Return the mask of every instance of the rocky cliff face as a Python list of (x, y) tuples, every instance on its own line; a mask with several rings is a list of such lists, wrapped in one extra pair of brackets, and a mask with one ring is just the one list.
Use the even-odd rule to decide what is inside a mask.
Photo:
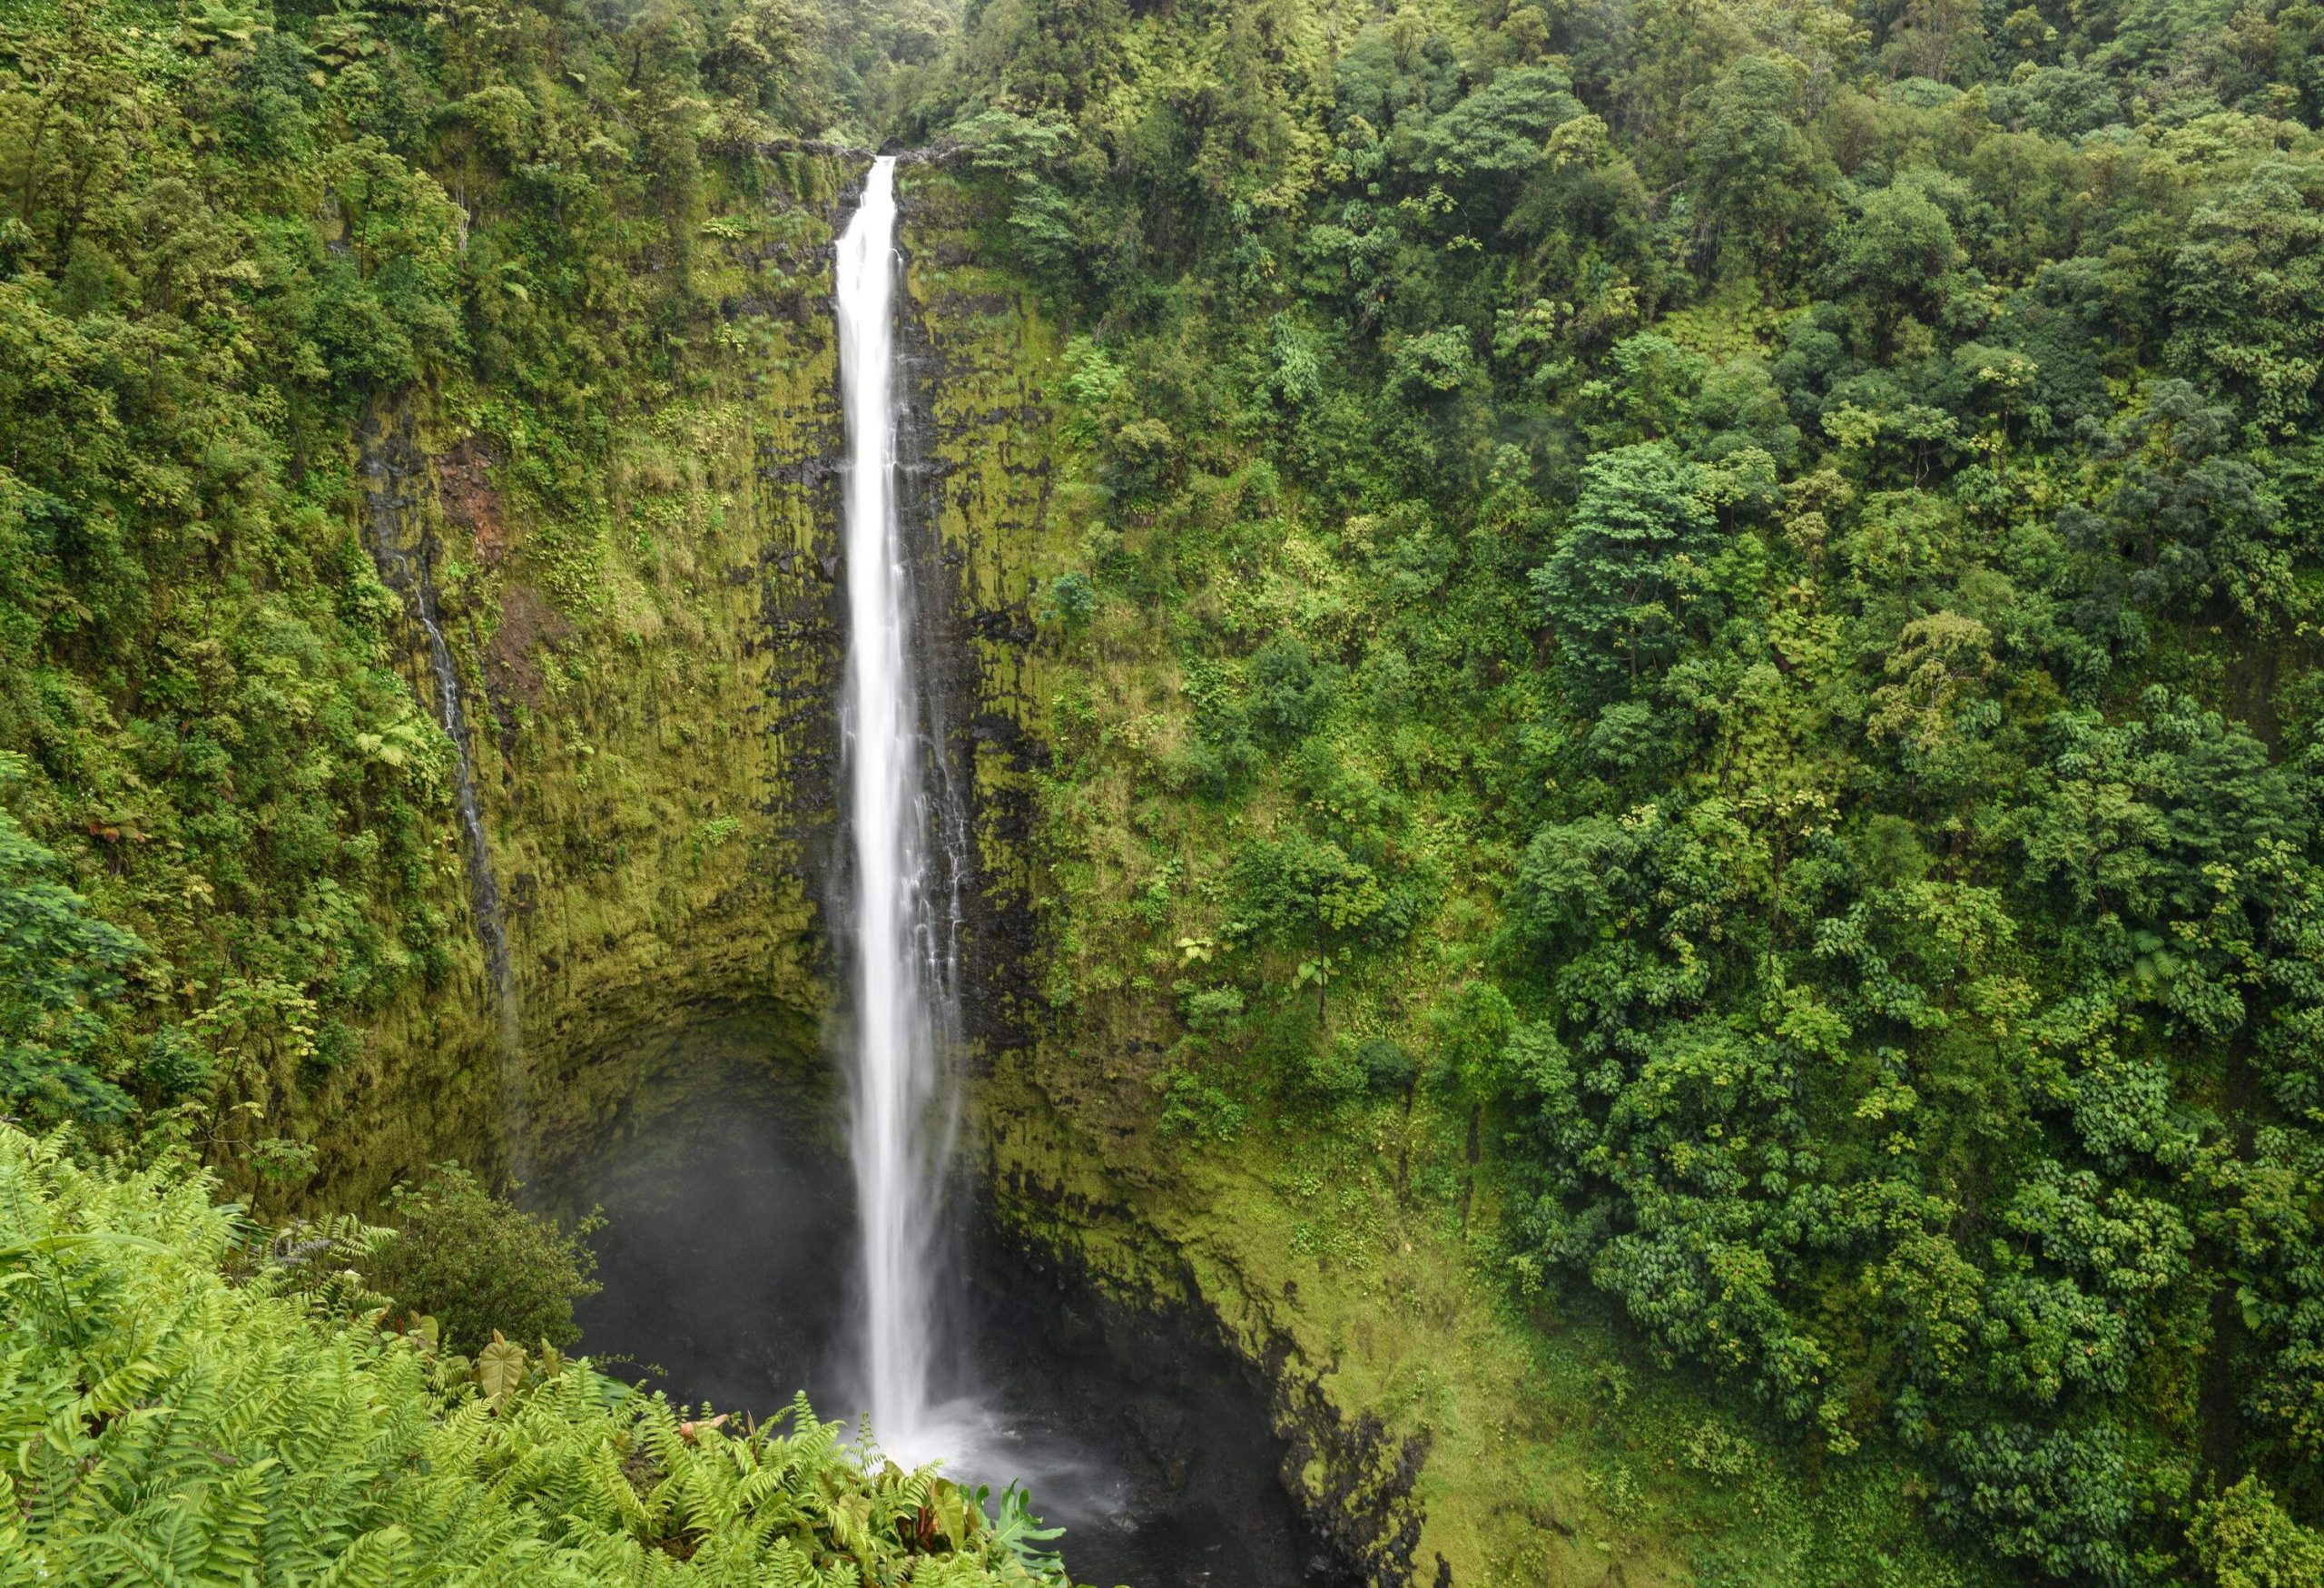
[(1420, 1549), (1424, 1509), (1415, 1492), (1428, 1442), (1335, 1398), (1335, 1362), (1299, 1326), (1297, 1285), (1227, 1259), (1203, 1237), (1210, 1202), (1197, 1185), (1162, 1170), (1147, 1149), (1144, 1099), (1114, 1070), (1108, 1021), (1045, 997), (1045, 869), (1039, 795), (1057, 700), (1072, 685), (1071, 666), (1040, 620), (1041, 587), (1072, 564), (1088, 511), (1062, 487), (1059, 338), (1011, 278), (979, 264), (967, 203), (940, 171), (906, 167), (903, 224), (911, 312), (904, 342), (911, 368), (924, 566), (941, 569), (928, 643), (954, 707), (953, 762), (973, 781), (978, 893), (971, 949), (976, 976), (970, 1158), (991, 1224), (1126, 1307), (1201, 1318), (1265, 1381), (1285, 1455), (1282, 1481), (1304, 1503), (1329, 1556), (1314, 1563), (1317, 1580), (1385, 1585), (1435, 1579)]
[(945, 703), (947, 762), (972, 795), (970, 1034), (984, 1058), (1027, 1047), (1044, 1025), (1037, 995), (1035, 785), (1049, 755), (1040, 733), (1049, 662), (1040, 646), (1035, 610), (1041, 585), (1062, 569), (1069, 548), (1069, 527), (1054, 508), (1056, 439), (1047, 384), (1059, 372), (1054, 337), (1015, 281), (977, 263), (967, 203), (940, 170), (907, 164), (899, 193), (907, 291), (901, 347), (908, 370), (906, 527), (930, 577), (922, 619), (923, 672)]
[[(831, 968), (822, 920), (838, 838), (835, 703), (844, 652), (837, 535), (842, 451), (827, 250), (862, 173), (838, 158), (798, 161), (789, 254), (731, 261), (733, 321), (751, 332), (705, 357), (704, 380), (649, 410), (607, 415), (613, 460), (595, 503), (551, 503), (528, 494), (443, 403), (407, 402), (386, 418), (406, 602), (409, 676), (424, 699), (438, 686), (416, 577), (423, 569), (461, 696), (493, 891), (472, 887), (466, 834), (446, 821), (437, 883), (442, 909), (467, 930), (455, 984), (404, 998), (373, 1028), (363, 1061), (295, 1107), (330, 1166), (316, 1198), (368, 1208), (383, 1185), (436, 1158), (507, 1164), (517, 1123), (544, 1169), (599, 1138), (674, 1026), (750, 1008), (812, 1047)], [(967, 201), (940, 169), (906, 165), (901, 190), (906, 280), (906, 522), (921, 573), (923, 666), (942, 699), (947, 771), (973, 794), (970, 942), (977, 1164), (994, 1223), (1128, 1305), (1190, 1308), (1266, 1376), (1288, 1451), (1285, 1481), (1306, 1500), (1347, 1579), (1396, 1583), (1413, 1577), (1423, 1513), (1413, 1491), (1426, 1444), (1337, 1405), (1276, 1281), (1204, 1258), (1169, 1177), (1109, 1161), (1129, 1129), (1095, 1038), (1042, 999), (1037, 798), (1048, 718), (1065, 666), (1037, 621), (1040, 586), (1067, 565), (1078, 523), (1057, 490), (1056, 336), (1013, 280), (978, 262)], [(507, 942), (514, 1029), (498, 1021), (489, 955), (497, 935)], [(497, 1078), (513, 1068), (523, 1091), (517, 1114)], [(480, 916), (497, 897), (499, 932)]]
[[(469, 838), (447, 823), (438, 885), (444, 914), (467, 929), (451, 985), (411, 990), (372, 1027), (363, 1060), (291, 1107), (329, 1166), (320, 1198), (367, 1207), (384, 1183), (434, 1157), (500, 1163), (509, 1146), (497, 1080), (512, 1047), (534, 1150), (551, 1159), (606, 1119), (626, 1089), (624, 1049), (704, 1010), (763, 1005), (793, 1013), (804, 1039), (822, 1000), (817, 883), (832, 833), (839, 634), (836, 528), (840, 436), (827, 247), (850, 173), (836, 159), (796, 157), (771, 203), (783, 243), (728, 250), (720, 265), (724, 329), (650, 408), (600, 415), (610, 460), (584, 499), (551, 499), (482, 445), (453, 397), (408, 399), (386, 417), (403, 518), (394, 534), (429, 579), (463, 704), (488, 864), (504, 917), (514, 1030), (502, 1029), (478, 889), (460, 886)], [(438, 686), (413, 578), (390, 579), (408, 608), (406, 671), (425, 699)]]
[[(531, 1133), (550, 1158), (600, 1122), (625, 1086), (618, 1053), (633, 1039), (715, 1008), (769, 1004), (811, 1023), (826, 997), (822, 921), (837, 822), (836, 698), (844, 650), (837, 533), (842, 447), (827, 248), (862, 172), (826, 154), (795, 159), (787, 251), (727, 261), (730, 341), (704, 350), (696, 380), (650, 409), (603, 415), (612, 459), (591, 501), (546, 501), (479, 442), (453, 401), (410, 399), (383, 407), (361, 459), (381, 480), (364, 498), (367, 538), (407, 610), (405, 671), (433, 715), (441, 671), (429, 626), (442, 636), (464, 715), (491, 886), (462, 886), (475, 843), (451, 821), (440, 834), (439, 901), (466, 931), (453, 985), (410, 992), (373, 1026), (364, 1061), (292, 1109), (327, 1151), (323, 1198), (357, 1203), (433, 1155), (497, 1162), (503, 1107), (490, 1082), (509, 1041), (519, 1050)], [(989, 1047), (1017, 1046), (1030, 1029), (1029, 776), (1039, 764), (1032, 597), (1053, 560), (1045, 373), (1055, 359), (1048, 333), (1009, 280), (974, 264), (962, 202), (940, 173), (909, 166), (904, 196), (911, 451), (907, 518), (927, 570), (924, 644), (947, 706), (946, 761), (975, 795), (975, 1035)], [(505, 939), (515, 1031), (498, 1028), (491, 957)]]
[(912, 316), (906, 335), (921, 452), (921, 531), (944, 594), (930, 638), (957, 709), (953, 757), (974, 779), (980, 895), (974, 923), (979, 993), (970, 1019), (978, 1047), (970, 1155), (993, 1224), (1121, 1305), (1201, 1317), (1265, 1380), (1286, 1454), (1282, 1480), (1305, 1505), (1331, 1558), (1316, 1563), (1319, 1579), (1383, 1585), (1435, 1580), (1420, 1550), (1424, 1509), (1415, 1491), (1428, 1441), (1334, 1397), (1337, 1364), (1301, 1326), (1297, 1287), (1225, 1253), (1204, 1235), (1214, 1208), (1200, 1187), (1160, 1169), (1147, 1147), (1144, 1100), (1110, 1061), (1114, 1035), (1082, 1009), (1054, 1007), (1042, 994), (1044, 870), (1038, 787), (1050, 751), (1046, 731), (1068, 666), (1038, 620), (1040, 586), (1070, 565), (1085, 515), (1059, 488), (1060, 412), (1051, 387), (1063, 373), (1055, 334), (1010, 278), (978, 265), (966, 203), (940, 173), (906, 167), (903, 227)]

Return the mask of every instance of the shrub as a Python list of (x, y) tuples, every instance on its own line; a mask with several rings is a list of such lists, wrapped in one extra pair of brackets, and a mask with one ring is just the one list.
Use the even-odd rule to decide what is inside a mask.
[(433, 1316), (447, 1346), (463, 1351), (479, 1350), (497, 1331), (513, 1340), (560, 1348), (578, 1342), (572, 1303), (600, 1289), (593, 1278), (596, 1260), (583, 1238), (598, 1225), (594, 1216), (569, 1232), (487, 1191), (471, 1172), (455, 1163), (444, 1163), (422, 1185), (398, 1184), (389, 1197), (400, 1226), (382, 1241), (367, 1264), (367, 1277), (412, 1317)]
[(2188, 1535), (2207, 1582), (2215, 1580), (2221, 1588), (2285, 1588), (2324, 1582), (2324, 1535), (2299, 1524), (2281, 1508), (2269, 1486), (2255, 1476), (2248, 1476), (2199, 1507)]
[(1355, 1053), (1368, 1088), (1374, 1094), (1385, 1096), (1403, 1093), (1410, 1089), (1417, 1074), (1416, 1065), (1411, 1055), (1400, 1045), (1388, 1038), (1375, 1037), (1364, 1041)]
[(1306, 646), (1297, 637), (1285, 635), (1271, 640), (1253, 656), (1250, 666), (1252, 686), (1249, 721), (1268, 741), (1279, 746), (1295, 741), (1312, 730), (1336, 697), (1336, 680), (1330, 669), (1317, 666)]
[(1059, 624), (1068, 635), (1077, 635), (1085, 630), (1099, 604), (1095, 585), (1086, 573), (1073, 569), (1052, 580), (1041, 595), (1040, 621)]

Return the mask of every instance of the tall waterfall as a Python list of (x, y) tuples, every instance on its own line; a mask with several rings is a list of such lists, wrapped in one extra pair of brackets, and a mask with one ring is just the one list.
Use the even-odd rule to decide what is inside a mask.
[(853, 1041), (849, 1130), (862, 1226), (863, 1312), (860, 1369), (874, 1435), (888, 1453), (906, 1462), (960, 1453), (941, 1425), (934, 1386), (941, 1178), (951, 1130), (941, 1066), (956, 1028), (952, 963), (957, 935), (942, 813), (927, 791), (925, 701), (913, 672), (911, 587), (897, 514), (898, 452), (892, 344), (895, 201), (892, 157), (874, 162), (860, 207), (838, 244), (836, 281), (842, 382), (850, 463), (845, 477), (844, 542), (850, 640), (842, 720), (851, 808)]

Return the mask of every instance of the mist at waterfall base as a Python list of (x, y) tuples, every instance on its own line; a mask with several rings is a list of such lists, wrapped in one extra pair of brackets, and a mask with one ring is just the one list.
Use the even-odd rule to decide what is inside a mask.
[[(855, 1178), (847, 1160), (845, 1115), (830, 1070), (756, 1019), (699, 1023), (665, 1040), (603, 1148), (557, 1177), (556, 1201), (573, 1208), (602, 1205), (607, 1222), (594, 1237), (604, 1290), (578, 1307), (584, 1346), (617, 1376), (645, 1381), (681, 1402), (768, 1416), (805, 1388), (822, 1416), (852, 1420), (858, 1411)], [(946, 1463), (949, 1473), (971, 1484), (1027, 1483), (1036, 1514), (1068, 1530), (1059, 1544), (1076, 1582), (1135, 1588), (1268, 1588), (1324, 1580), (1314, 1541), (1278, 1476), (1284, 1455), (1249, 1371), (1191, 1317), (1137, 1315), (1102, 1299), (986, 1229), (957, 1197), (955, 1306), (937, 1357), (982, 1412), (974, 1449)]]

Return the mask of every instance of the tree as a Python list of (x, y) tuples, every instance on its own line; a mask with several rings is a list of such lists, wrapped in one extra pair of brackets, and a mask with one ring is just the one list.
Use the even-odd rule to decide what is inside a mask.
[(2296, 531), (2261, 469), (2234, 449), (2237, 411), (2231, 403), (2209, 400), (2185, 380), (2157, 380), (2142, 406), (2122, 414), (2112, 429), (2103, 456), (2116, 466), (2112, 488), (2089, 505), (2069, 504), (2058, 516), (2062, 538), (2083, 557), (2083, 585), (2073, 620), (2094, 640), (2133, 649), (2145, 642), (2153, 618), (2165, 614), (2227, 614), (2264, 633), (2300, 609), (2301, 596), (2292, 572)]
[(1703, 597), (1699, 576), (1712, 517), (1697, 494), (1696, 470), (1668, 442), (1653, 441), (1625, 447), (1593, 458), (1583, 469), (1573, 516), (1550, 562), (1531, 575), (1533, 587), (1558, 640), (1560, 665), (1576, 705), (1590, 709), (1637, 692), (1649, 674), (1672, 658), (1689, 617)]
[(2288, 435), (2312, 411), (2319, 372), (2324, 370), (2324, 163), (2312, 159), (2273, 159), (2195, 212), (2171, 267), (2171, 351), (2176, 363), (2240, 398), (2261, 425)]
[(1484, 214), (1464, 220), (1474, 229), (1515, 192), (1515, 179), (1538, 164), (1544, 145), (1560, 126), (1585, 113), (1566, 74), (1551, 65), (1524, 65), (1505, 69), (1432, 121), (1423, 144), (1419, 168), (1465, 196)]
[(1856, 215), (1841, 227), (1831, 265), (1832, 286), (1837, 293), (1851, 300), (1868, 329), (1876, 350), (1885, 353), (1903, 320), (1916, 313), (1924, 322), (1934, 319), (1945, 279), (1965, 258), (1949, 218), (1919, 184), (1901, 182), (1868, 193), (1858, 204)]
[[(129, 1113), (133, 1100), (101, 1068), (103, 1044), (112, 1033), (126, 983), (123, 973), (148, 955), (145, 945), (133, 935), (97, 917), (81, 894), (57, 879), (64, 867), (55, 853), (29, 837), (11, 814), (0, 810), (0, 1096), (10, 1108), (44, 1123), (73, 1117), (100, 1122), (118, 1121)], [(21, 759), (0, 755), (0, 787), (24, 774)]]
[(2324, 1535), (2301, 1526), (2284, 1512), (2268, 1484), (2255, 1475), (2248, 1475), (2223, 1492), (2201, 1503), (2188, 1533), (2200, 1563), (2218, 1588), (2290, 1588), (2324, 1580)]
[(1980, 5), (1966, 0), (1908, 0), (1881, 54), (1892, 74), (1951, 83), (1975, 76), (1984, 65), (1986, 57), (1986, 34)]
[(1799, 84), (1791, 63), (1755, 54), (1738, 60), (1711, 86), (1689, 156), (1697, 194), (1697, 254), (1699, 265), (1714, 269), (1726, 262), (1754, 271), (1788, 275), (1814, 253), (1817, 232), (1826, 222), (1825, 176), (1809, 141), (1796, 123), (1800, 112)]

